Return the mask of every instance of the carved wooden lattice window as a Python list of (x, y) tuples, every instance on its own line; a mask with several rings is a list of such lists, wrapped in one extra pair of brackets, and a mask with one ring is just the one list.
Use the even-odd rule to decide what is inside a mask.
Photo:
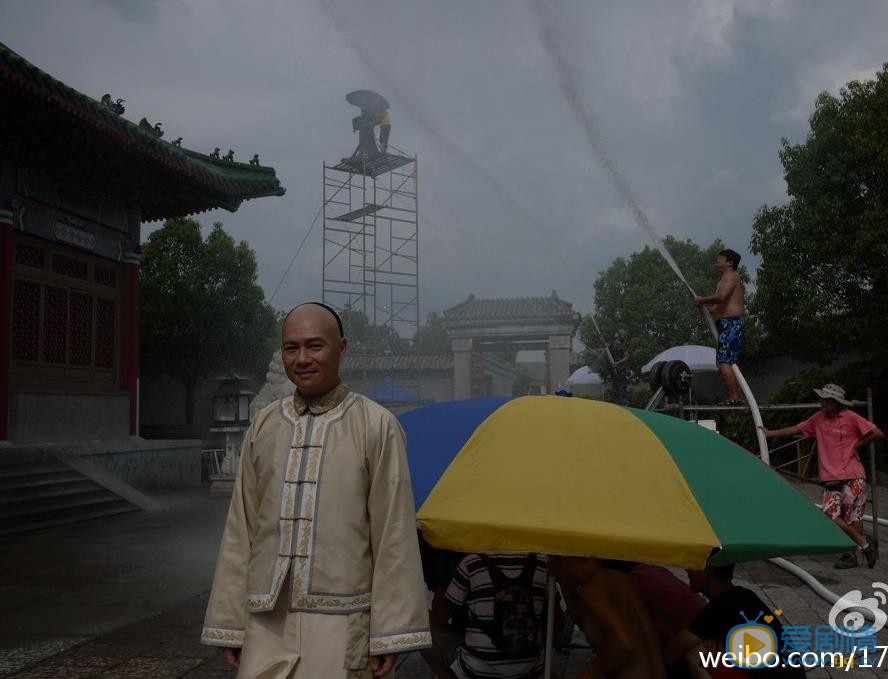
[(68, 364), (76, 366), (90, 366), (91, 362), (92, 316), (92, 295), (76, 292), (71, 292), (69, 308), (69, 349)]
[(45, 253), (43, 249), (36, 247), (19, 243), (16, 248), (16, 263), (25, 266), (41, 269), (45, 268)]
[(96, 298), (96, 311), (95, 360), (95, 367), (112, 369), (114, 365), (114, 360), (116, 317), (116, 303), (112, 300)]
[(94, 268), (94, 279), (96, 283), (112, 288), (116, 287), (116, 271), (113, 269), (96, 265)]
[(67, 383), (76, 383), (79, 389), (92, 387), (105, 390), (116, 384), (121, 336), (119, 332), (122, 278), (121, 266), (105, 259), (74, 251), (67, 247), (45, 243), (27, 235), (15, 233), (14, 238), (11, 374), (13, 386), (18, 389), (63, 389)]
[(47, 363), (60, 364), (66, 363), (68, 326), (68, 293), (66, 289), (46, 285), (43, 318), (43, 361)]
[(14, 280), (13, 289), (12, 320), (12, 356), (14, 360), (36, 362), (38, 358), (40, 311), (40, 296), (41, 288), (38, 283), (22, 280)]
[(88, 280), (88, 263), (83, 260), (59, 254), (54, 254), (52, 263), (53, 265), (53, 272), (65, 276), (82, 280)]

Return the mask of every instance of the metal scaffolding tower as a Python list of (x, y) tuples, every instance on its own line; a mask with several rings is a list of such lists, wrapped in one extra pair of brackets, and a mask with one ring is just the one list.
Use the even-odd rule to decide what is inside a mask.
[(348, 309), (362, 311), (373, 325), (392, 327), (399, 336), (412, 340), (419, 326), (419, 276), (417, 162), (415, 157), (384, 152), (369, 154), (358, 153), (333, 165), (323, 164), (323, 302), (340, 311)]

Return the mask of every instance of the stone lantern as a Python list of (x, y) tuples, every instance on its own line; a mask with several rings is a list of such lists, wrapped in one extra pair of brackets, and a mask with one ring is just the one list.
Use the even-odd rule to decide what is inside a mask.
[(213, 396), (213, 422), (208, 431), (224, 435), (224, 458), (210, 476), (210, 491), (215, 494), (230, 493), (234, 485), (244, 433), (250, 424), (249, 405), (253, 393), (243, 388), (245, 379), (231, 372), (223, 381)]

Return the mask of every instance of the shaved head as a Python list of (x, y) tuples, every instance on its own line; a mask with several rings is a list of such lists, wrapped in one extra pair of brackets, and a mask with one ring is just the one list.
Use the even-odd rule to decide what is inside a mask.
[(320, 396), (339, 384), (339, 365), (346, 352), (347, 342), (341, 331), (341, 323), (335, 311), (319, 303), (306, 303), (293, 308), (283, 320), (281, 354), (286, 373), (304, 397)]
[(284, 319), (284, 324), (286, 324), (287, 320), (298, 310), (308, 307), (314, 307), (325, 311), (336, 324), (339, 336), (344, 338), (344, 331), (342, 322), (340, 316), (332, 307), (320, 302), (307, 302), (296, 306), (288, 312)]

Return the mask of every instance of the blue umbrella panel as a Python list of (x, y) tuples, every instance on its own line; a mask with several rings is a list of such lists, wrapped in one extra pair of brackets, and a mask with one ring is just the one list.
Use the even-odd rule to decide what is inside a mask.
[(492, 413), (512, 397), (488, 397), (436, 403), (401, 414), (398, 419), (406, 435), (407, 453), (415, 504), (418, 509), (453, 459), (481, 423)]

